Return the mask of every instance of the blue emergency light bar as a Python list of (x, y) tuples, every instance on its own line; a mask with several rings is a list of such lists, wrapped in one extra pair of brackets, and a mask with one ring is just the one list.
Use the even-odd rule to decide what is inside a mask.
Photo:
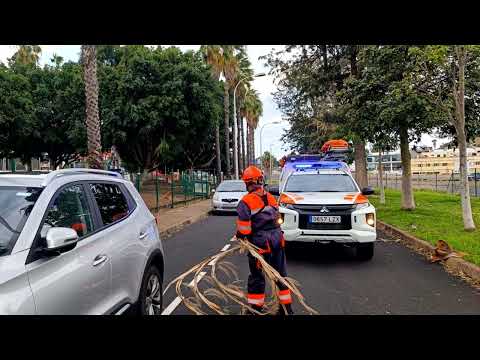
[(348, 171), (349, 169), (347, 164), (343, 162), (337, 161), (322, 161), (320, 162), (310, 163), (292, 164), (293, 166), (297, 171), (302, 170), (309, 170), (330, 169), (337, 169), (344, 170)]

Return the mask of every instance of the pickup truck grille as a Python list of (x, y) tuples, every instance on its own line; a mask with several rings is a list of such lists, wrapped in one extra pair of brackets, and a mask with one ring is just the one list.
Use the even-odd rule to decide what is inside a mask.
[[(299, 212), (299, 228), (309, 230), (349, 230), (352, 228), (351, 221), (351, 215), (356, 205), (307, 205), (303, 204), (301, 205), (297, 204), (292, 207), (295, 211)], [(320, 223), (310, 223), (308, 218), (312, 215), (341, 216), (341, 223), (334, 223), (330, 224)], [(328, 212), (322, 212), (323, 207), (324, 208), (328, 209)]]

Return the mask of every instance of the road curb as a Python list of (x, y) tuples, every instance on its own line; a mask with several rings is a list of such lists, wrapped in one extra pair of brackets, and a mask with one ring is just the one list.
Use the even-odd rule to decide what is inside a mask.
[[(397, 238), (404, 242), (427, 257), (427, 258), (434, 253), (434, 246), (426, 241), (417, 238), (408, 233), (382, 221), (377, 220), (377, 229)], [(463, 259), (453, 257), (442, 262), (448, 269), (459, 275), (465, 275), (471, 279), (476, 284), (480, 284), (480, 267)]]
[(170, 236), (184, 228), (186, 226), (207, 218), (211, 210), (211, 209), (208, 210), (198, 215), (190, 217), (177, 223), (173, 224), (167, 228), (167, 229), (160, 232), (160, 237), (163, 239), (170, 237)]

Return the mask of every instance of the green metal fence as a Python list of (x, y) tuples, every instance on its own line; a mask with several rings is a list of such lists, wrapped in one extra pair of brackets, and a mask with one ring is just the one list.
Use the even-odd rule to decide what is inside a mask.
[(149, 208), (153, 211), (157, 211), (163, 208), (173, 208), (179, 205), (185, 205), (190, 202), (197, 200), (207, 199), (211, 197), (213, 189), (217, 186), (219, 181), (218, 177), (211, 173), (203, 171), (193, 170), (166, 174), (149, 174), (146, 178), (139, 174), (134, 174), (132, 180)]

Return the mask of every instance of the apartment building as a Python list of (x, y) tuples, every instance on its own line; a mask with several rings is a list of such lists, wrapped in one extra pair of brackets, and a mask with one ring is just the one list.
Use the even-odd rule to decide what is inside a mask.
[[(459, 154), (458, 149), (437, 149), (419, 153), (415, 158), (412, 158), (411, 165), (412, 174), (450, 174), (453, 172), (459, 172)], [(467, 165), (469, 173), (474, 173), (476, 171), (480, 174), (480, 147), (472, 147), (467, 149)]]
[[(434, 149), (430, 147), (418, 147), (411, 151), (411, 170), (413, 174), (451, 174), (452, 172), (459, 172), (459, 160), (458, 149)], [(401, 172), (402, 168), (401, 163), (400, 151), (394, 152), (382, 155), (382, 163), (385, 172)], [(480, 147), (471, 147), (467, 149), (467, 164), (469, 173), (480, 172)], [(370, 153), (367, 157), (367, 167), (368, 171), (378, 171), (378, 153)]]

